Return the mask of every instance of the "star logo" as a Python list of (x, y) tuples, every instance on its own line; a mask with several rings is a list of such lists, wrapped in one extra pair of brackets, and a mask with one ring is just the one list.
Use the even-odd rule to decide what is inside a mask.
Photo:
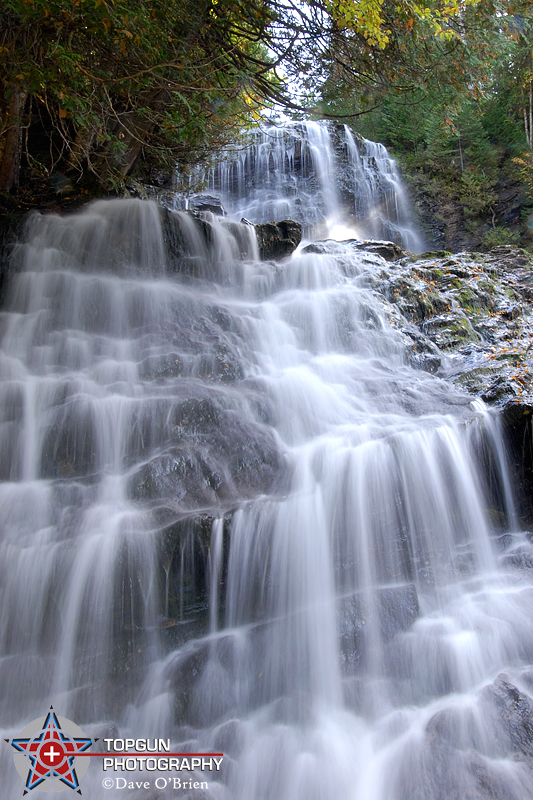
[(70, 720), (58, 717), (52, 707), (46, 717), (35, 720), (27, 725), (15, 739), (7, 740), (17, 752), (14, 756), (16, 769), (25, 781), (25, 794), (38, 787), (42, 790), (51, 792), (60, 791), (70, 788), (81, 794), (79, 779), (85, 772), (89, 765), (89, 759), (81, 759), (81, 766), (76, 770), (77, 756), (87, 750), (96, 740), (86, 737), (81, 729)]

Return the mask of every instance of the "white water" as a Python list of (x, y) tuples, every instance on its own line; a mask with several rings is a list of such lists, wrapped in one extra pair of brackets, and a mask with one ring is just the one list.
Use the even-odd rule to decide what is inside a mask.
[[(218, 254), (208, 253), (188, 225), (183, 230), (195, 260), (194, 277), (169, 274), (157, 208), (141, 201), (100, 202), (73, 218), (36, 217), (17, 256), (21, 268), (1, 318), (0, 489), (0, 663), (2, 739), (16, 735), (28, 721), (44, 714), (49, 705), (96, 736), (116, 725), (121, 736), (171, 738), (173, 751), (224, 751), (223, 771), (216, 779), (208, 773), (209, 791), (180, 791), (180, 797), (244, 800), (480, 800), (530, 800), (533, 782), (524, 754), (502, 720), (488, 688), (501, 672), (526, 695), (533, 688), (533, 584), (531, 573), (510, 567), (508, 553), (531, 554), (529, 539), (517, 530), (496, 419), (439, 378), (407, 367), (401, 338), (386, 322), (382, 306), (366, 285), (366, 274), (379, 271), (383, 262), (338, 243), (329, 255), (301, 254), (273, 270), (249, 260), (237, 262), (228, 227), (211, 236), (220, 243)], [(277, 447), (282, 457), (273, 484), (261, 472), (253, 486), (238, 464), (257, 465), (242, 443), (248, 439)], [(3, 797), (18, 798), (23, 788), (6, 744), (0, 751)], [(103, 797), (101, 766), (93, 763), (82, 784), (84, 798)], [(158, 472), (147, 490), (139, 474), (161, 456), (182, 472)], [(128, 780), (151, 780), (153, 789), (127, 793), (147, 800), (172, 793), (153, 790), (154, 773), (127, 773)], [(213, 523), (179, 522), (202, 510), (212, 514)], [(489, 512), (496, 507), (507, 531), (492, 529)], [(216, 409), (215, 420), (201, 417), (202, 402)], [(242, 371), (223, 371), (233, 357)], [(487, 487), (488, 464), (497, 486)], [(114, 788), (105, 797), (125, 796)]]
[(395, 241), (413, 252), (422, 252), (423, 244), (414, 226), (408, 201), (395, 163), (383, 145), (359, 137), (358, 142), (348, 126), (333, 126), (329, 123), (308, 121), (281, 126), (270, 126), (254, 134), (250, 146), (227, 154), (227, 158), (220, 160), (210, 174), (208, 186), (210, 192), (219, 194), (229, 213), (238, 218), (244, 217), (255, 223), (293, 219), (302, 223), (305, 237), (326, 238), (341, 239), (370, 237)]

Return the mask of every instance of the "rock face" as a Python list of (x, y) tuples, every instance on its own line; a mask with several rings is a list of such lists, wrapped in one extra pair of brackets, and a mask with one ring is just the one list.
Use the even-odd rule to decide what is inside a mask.
[(508, 443), (509, 461), (518, 484), (524, 489), (518, 501), (520, 515), (529, 525), (533, 520), (533, 401), (530, 397), (523, 400), (517, 398), (510, 400), (504, 405), (501, 416), (503, 432)]
[(513, 754), (515, 758), (522, 760), (531, 760), (533, 756), (533, 704), (528, 696), (511, 683), (505, 674), (501, 674), (490, 686), (486, 687), (482, 694), (482, 698), (494, 720), (494, 735), (493, 740), (499, 744), (502, 756)]
[(275, 223), (262, 223), (254, 225), (258, 243), (260, 257), (264, 260), (279, 260), (291, 254), (296, 248), (300, 242), (302, 237), (302, 225), (298, 222), (288, 219)]
[(432, 248), (445, 248), (452, 252), (486, 249), (485, 239), (499, 231), (510, 238), (503, 241), (523, 242), (525, 227), (523, 223), (524, 211), (528, 207), (531, 214), (531, 201), (526, 197), (523, 184), (511, 176), (507, 168), (500, 167), (497, 180), (478, 196), (477, 200), (483, 207), (478, 209), (469, 202), (468, 194), (461, 196), (461, 183), (459, 171), (449, 173), (437, 168), (428, 172), (423, 170), (404, 176), (416, 208), (425, 239)]
[[(531, 260), (527, 252), (502, 246), (485, 255), (464, 253), (451, 256), (439, 252), (407, 257), (383, 265), (382, 269), (369, 278), (370, 285), (388, 301), (386, 308), (393, 325), (402, 327), (414, 341), (415, 352), (437, 346), (445, 357), (441, 359), (442, 374), (463, 387), (474, 396), (481, 396), (485, 402), (503, 405), (510, 400), (518, 400), (532, 387), (528, 363), (533, 334), (530, 330), (530, 299), (533, 295), (533, 277), (530, 273)], [(405, 326), (405, 319), (417, 332)]]
[(291, 220), (253, 225), (244, 219), (239, 223), (225, 218), (225, 212), (205, 208), (193, 211), (189, 210), (176, 213), (161, 206), (162, 229), (171, 272), (195, 275), (201, 266), (199, 260), (207, 261), (214, 246), (218, 247), (230, 236), (233, 240), (233, 257), (244, 259), (254, 257), (253, 239), (255, 233), (259, 255), (262, 260), (276, 261), (288, 256), (296, 249), (302, 238), (302, 227), (300, 223)]
[(129, 487), (132, 498), (157, 503), (161, 510), (167, 503), (171, 509), (194, 512), (199, 509), (230, 508), (242, 500), (271, 490), (280, 471), (282, 459), (271, 432), (260, 424), (242, 419), (238, 413), (224, 407), (215, 394), (208, 398), (204, 389), (202, 397), (189, 397), (174, 407), (174, 439), (166, 449), (141, 466), (132, 476)]
[[(431, 717), (426, 726), (425, 735), (427, 773), (432, 784), (430, 796), (438, 799), (470, 797), (476, 800), (493, 800), (515, 796), (505, 773), (497, 768), (502, 759), (523, 763), (526, 770), (531, 768), (533, 752), (533, 705), (529, 697), (509, 680), (507, 675), (501, 673), (494, 682), (483, 689), (475, 699), (475, 705), (454, 705), (440, 710)], [(465, 775), (469, 784), (467, 794), (464, 786), (455, 785), (455, 767)], [(476, 751), (472, 747), (472, 737), (477, 743)], [(522, 675), (521, 680), (527, 684), (527, 675)], [(410, 796), (420, 796), (413, 791)], [(484, 724), (480, 728), (480, 718)]]
[(226, 216), (226, 212), (219, 197), (205, 194), (197, 195), (191, 198), (189, 202), (189, 209), (196, 213), (203, 212), (209, 212), (219, 216)]
[(7, 217), (0, 223), (0, 306), (3, 305), (5, 298), (8, 284), (11, 277), (12, 266), (11, 261), (11, 254), (14, 245), (19, 238), (23, 225), (22, 219), (18, 218), (11, 220)]
[(501, 422), (508, 444), (510, 460), (516, 483), (523, 487), (525, 498), (520, 501), (519, 513), (526, 525), (533, 521), (533, 310), (533, 259), (526, 251), (510, 246), (499, 246), (486, 254), (472, 253), (449, 254), (444, 251), (429, 252), (419, 256), (405, 255), (395, 260), (383, 261), (381, 268), (368, 272), (368, 284), (383, 297), (385, 311), (392, 325), (402, 331), (409, 361), (414, 366), (436, 373), (457, 384), (474, 398), (480, 397), (485, 403), (502, 408)]
[[(392, 243), (377, 241), (352, 241), (349, 247), (366, 258), (360, 281), (379, 295), (387, 318), (402, 335), (410, 365), (434, 373), (460, 386), (474, 400), (480, 397), (488, 404), (502, 409), (501, 423), (509, 445), (509, 459), (515, 482), (525, 489), (526, 497), (533, 498), (533, 267), (529, 253), (509, 246), (496, 248), (486, 255), (437, 251), (414, 256)], [(198, 510), (217, 508), (231, 516), (234, 501), (277, 490), (284, 478), (283, 459), (267, 429), (258, 424), (248, 431), (236, 414), (225, 408), (217, 391), (203, 392), (201, 397), (193, 397), (176, 404), (176, 440), (132, 474), (129, 490), (134, 499), (151, 499), (168, 525), (168, 539), (175, 553), (181, 553), (186, 540), (193, 557), (184, 574), (191, 587), (192, 609), (200, 606), (212, 522)], [(359, 690), (355, 674), (361, 663), (368, 611), (360, 597), (343, 599), (337, 610), (342, 642), (343, 671), (347, 677), (347, 703)], [(384, 639), (409, 628), (418, 616), (418, 600), (413, 586), (382, 592), (375, 610)], [(505, 753), (518, 751), (524, 757), (529, 721), (526, 712), (519, 720), (505, 704), (516, 688), (500, 685), (499, 678), (482, 702), (492, 704), (495, 726), (503, 724), (500, 718), (507, 713)], [(257, 226), (263, 258), (282, 258), (298, 245), (300, 230), (287, 222)], [(439, 761), (443, 752), (457, 749), (457, 732), (462, 724), (453, 710), (440, 712), (428, 723), (427, 734), (431, 754)], [(526, 541), (521, 550), (502, 544), (502, 558), (509, 568), (533, 569), (533, 549)], [(482, 761), (471, 761), (473, 786), (479, 787), (479, 798), (490, 797), (482, 787), (493, 785), (497, 777), (485, 774)], [(184, 586), (178, 555), (171, 555), (168, 569), (172, 584)], [(346, 245), (330, 242), (315, 242), (304, 249), (308, 252), (327, 253)], [(533, 500), (525, 500), (517, 511), (524, 522), (533, 521)], [(157, 374), (184, 368), (181, 362), (146, 365)], [(242, 377), (237, 370), (211, 379), (230, 384)], [(168, 617), (177, 617), (177, 593), (170, 591)], [(227, 353), (222, 360), (226, 370), (239, 363), (236, 354)], [(169, 496), (188, 517), (176, 522)], [(168, 637), (179, 636), (178, 629), (170, 627)], [(214, 363), (208, 373), (217, 376)], [(228, 523), (223, 543), (226, 552)], [(523, 704), (518, 697), (518, 714)]]
[(363, 656), (363, 644), (370, 628), (377, 624), (384, 642), (389, 642), (397, 634), (408, 629), (416, 620), (419, 614), (419, 606), (417, 592), (413, 584), (379, 589), (373, 596), (373, 604), (368, 607), (363, 596), (358, 594), (345, 597), (338, 601), (337, 618), (341, 642), (341, 661), (343, 674), (348, 676), (356, 672)]

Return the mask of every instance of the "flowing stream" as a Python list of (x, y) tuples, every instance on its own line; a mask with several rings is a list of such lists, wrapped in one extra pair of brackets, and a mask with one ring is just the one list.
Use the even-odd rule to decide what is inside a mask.
[[(302, 251), (277, 266), (258, 262), (251, 227), (209, 217), (201, 224), (183, 212), (163, 213), (152, 202), (100, 201), (74, 216), (34, 215), (14, 256), (17, 270), (0, 323), (0, 518), (0, 720), (3, 738), (15, 737), (27, 723), (53, 708), (94, 736), (170, 738), (172, 752), (224, 752), (221, 772), (195, 775), (208, 789), (155, 789), (153, 772), (113, 774), (152, 783), (149, 789), (126, 790), (127, 796), (147, 800), (170, 796), (231, 800), (527, 800), (532, 797), (533, 580), (513, 557), (533, 550), (527, 535), (518, 529), (497, 417), (437, 376), (409, 367), (403, 342), (368, 283), (384, 262), (345, 243), (330, 242), (321, 253)], [(23, 788), (7, 744), (0, 749), (2, 798), (19, 798)], [(102, 790), (103, 767), (97, 761), (82, 780), (84, 798), (124, 797), (124, 789)], [(182, 259), (171, 257), (172, 235), (184, 246)]]

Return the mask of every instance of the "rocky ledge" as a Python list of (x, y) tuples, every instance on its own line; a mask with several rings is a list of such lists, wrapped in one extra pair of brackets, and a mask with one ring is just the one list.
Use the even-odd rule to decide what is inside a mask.
[(520, 510), (528, 524), (533, 521), (533, 258), (527, 251), (510, 246), (500, 246), (485, 254), (465, 252), (453, 255), (440, 250), (416, 256), (405, 252), (381, 254), (370, 241), (365, 250), (385, 256), (378, 265), (367, 273), (368, 284), (382, 296), (386, 315), (393, 326), (402, 332), (411, 364), (446, 378), (489, 405), (499, 407), (513, 468), (529, 499), (529, 506)]
[(259, 249), (259, 253), (262, 260), (278, 260), (292, 254), (302, 239), (302, 224), (293, 220), (287, 219), (279, 222), (259, 223), (254, 225), (256, 235)]
[[(436, 371), (461, 386), (472, 395), (479, 396), (487, 403), (505, 405), (510, 401), (522, 402), (528, 398), (533, 399), (533, 268), (533, 260), (526, 251), (506, 246), (497, 248), (485, 255), (466, 253), (455, 254), (429, 253), (418, 256), (406, 255), (394, 262), (389, 262), (370, 279), (374, 289), (384, 296), (391, 324), (405, 328), (404, 319), (416, 327), (418, 336), (412, 346), (413, 356), (418, 353), (420, 366), (424, 366), (424, 352), (432, 354), (426, 366), (431, 371)], [(438, 366), (434, 344), (441, 351)], [(407, 329), (410, 339), (414, 335)]]

